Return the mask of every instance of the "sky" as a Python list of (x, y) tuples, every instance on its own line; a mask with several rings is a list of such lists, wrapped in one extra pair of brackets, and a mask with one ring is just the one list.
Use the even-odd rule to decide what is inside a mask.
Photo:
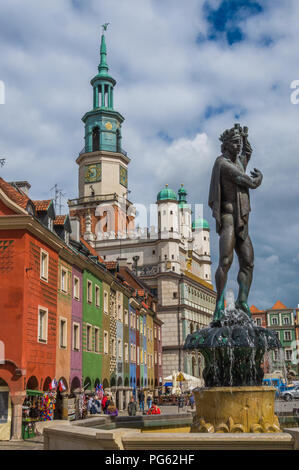
[[(106, 35), (109, 71), (117, 81), (114, 93), (114, 107), (126, 118), (122, 128), (122, 146), (130, 155), (129, 176), (130, 201), (140, 204), (155, 203), (157, 193), (166, 183), (176, 191), (183, 182), (188, 193), (188, 203), (204, 205), (204, 216), (211, 226), (211, 251), (214, 274), (218, 259), (218, 237), (207, 201), (210, 178), (214, 161), (220, 153), (219, 135), (236, 122), (249, 127), (249, 139), (254, 151), (248, 169), (256, 167), (264, 173), (263, 185), (251, 193), (250, 233), (255, 251), (254, 279), (248, 303), (268, 309), (279, 299), (289, 308), (299, 305), (299, 212), (297, 206), (299, 199), (299, 105), (291, 103), (291, 83), (299, 78), (299, 2), (275, 0), (187, 0), (81, 0), (2, 0), (0, 4), (0, 81), (5, 85), (5, 104), (0, 104), (0, 157), (7, 161), (0, 174), (7, 181), (27, 180), (31, 183), (30, 195), (34, 200), (54, 197), (51, 189), (56, 183), (68, 200), (77, 196), (77, 166), (75, 161), (84, 144), (84, 130), (81, 118), (92, 106), (92, 88), (89, 81), (98, 71), (101, 24), (110, 22)], [(237, 295), (236, 275), (238, 266), (236, 259), (229, 273), (229, 285)]]

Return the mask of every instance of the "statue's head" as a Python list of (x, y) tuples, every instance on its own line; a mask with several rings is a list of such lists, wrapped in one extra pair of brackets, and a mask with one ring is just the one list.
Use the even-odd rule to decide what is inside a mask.
[(247, 136), (248, 132), (247, 127), (241, 128), (240, 124), (236, 124), (233, 128), (227, 130), (221, 135), (219, 139), (222, 143), (221, 149), (222, 153), (227, 155), (232, 161), (236, 161), (237, 155), (241, 153), (243, 142), (243, 137)]

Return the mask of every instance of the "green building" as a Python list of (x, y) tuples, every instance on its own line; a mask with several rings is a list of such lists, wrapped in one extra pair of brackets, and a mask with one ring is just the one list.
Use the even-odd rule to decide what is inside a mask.
[(97, 383), (99, 384), (102, 382), (103, 348), (103, 307), (102, 302), (103, 296), (102, 281), (87, 270), (84, 270), (83, 275), (83, 307), (82, 340), (83, 349), (82, 366), (83, 385), (87, 390), (94, 389)]

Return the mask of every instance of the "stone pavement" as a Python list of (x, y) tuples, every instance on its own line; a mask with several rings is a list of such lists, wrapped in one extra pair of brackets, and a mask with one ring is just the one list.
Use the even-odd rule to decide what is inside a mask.
[(43, 450), (43, 436), (36, 436), (35, 438), (26, 440), (24, 441), (0, 441), (0, 451), (7, 450)]

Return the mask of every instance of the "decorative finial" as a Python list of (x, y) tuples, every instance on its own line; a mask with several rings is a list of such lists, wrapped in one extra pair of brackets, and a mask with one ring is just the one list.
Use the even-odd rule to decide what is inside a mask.
[(166, 184), (165, 186), (167, 189), (168, 185), (168, 184)]
[(102, 25), (103, 31), (103, 33), (107, 30), (108, 26), (110, 23), (106, 23)]

